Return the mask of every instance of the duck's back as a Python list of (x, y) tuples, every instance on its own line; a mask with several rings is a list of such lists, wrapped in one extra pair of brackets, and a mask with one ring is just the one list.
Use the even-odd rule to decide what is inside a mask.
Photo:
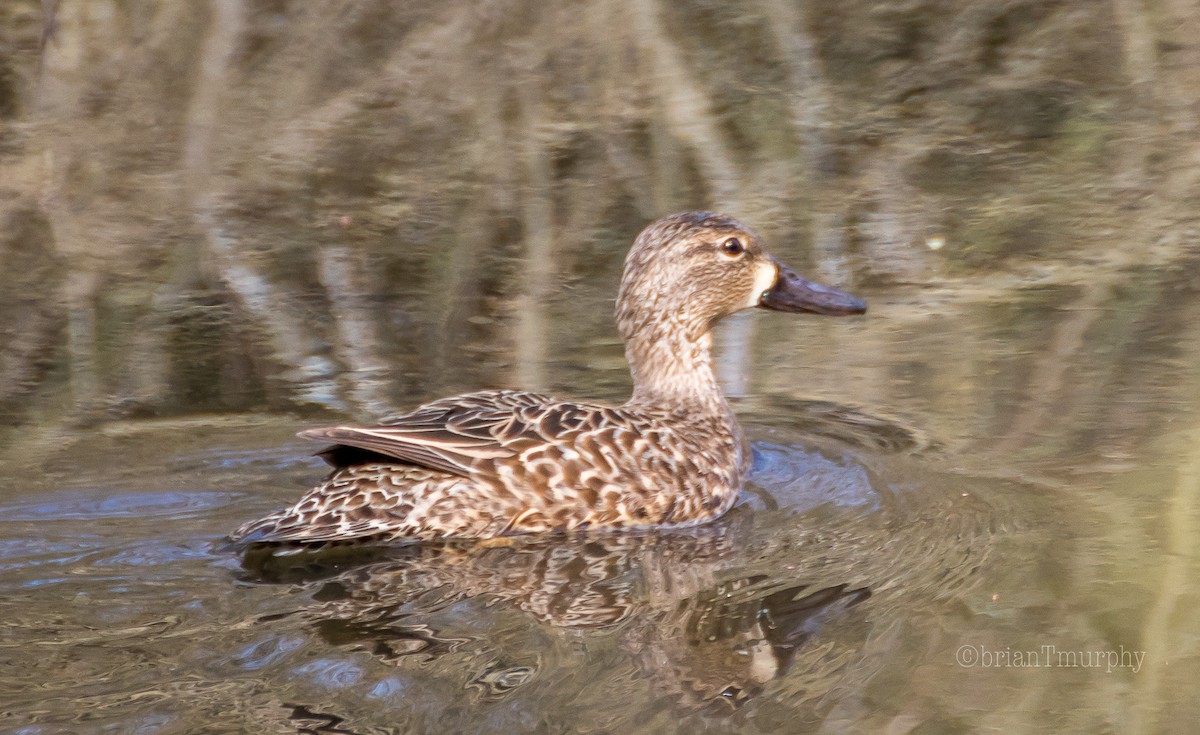
[(373, 426), (338, 426), (304, 432), (302, 436), (334, 443), (323, 454), (336, 467), (329, 477), (294, 506), (240, 528), (233, 537), (244, 543), (297, 543), (354, 539), (414, 539), (465, 538), (586, 528), (700, 523), (726, 511), (741, 485), (741, 441), (729, 418), (633, 406), (617, 407), (557, 400), (531, 392), (501, 390), (472, 393), (436, 401)]

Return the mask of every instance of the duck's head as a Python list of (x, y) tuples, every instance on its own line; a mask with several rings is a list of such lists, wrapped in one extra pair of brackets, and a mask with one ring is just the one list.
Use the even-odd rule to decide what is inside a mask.
[(803, 312), (834, 316), (865, 313), (866, 302), (847, 293), (806, 280), (771, 256), (753, 231), (730, 216), (708, 212), (686, 212), (665, 217), (643, 229), (627, 256), (617, 304), (617, 324), (625, 340), (660, 337), (663, 329), (682, 333), (688, 339), (700, 339), (720, 319), (747, 308), (757, 307), (786, 312)]

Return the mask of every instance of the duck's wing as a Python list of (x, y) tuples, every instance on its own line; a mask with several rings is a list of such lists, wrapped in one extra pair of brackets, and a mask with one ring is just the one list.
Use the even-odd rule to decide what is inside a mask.
[(513, 457), (532, 443), (549, 440), (561, 425), (559, 414), (577, 412), (584, 407), (554, 400), (543, 395), (521, 391), (502, 390), (472, 393), (439, 400), (422, 406), (407, 414), (388, 419), (377, 425), (365, 426), (342, 425), (308, 430), (299, 433), (301, 437), (334, 443), (337, 447), (351, 447), (416, 465), (464, 476), (483, 465), (492, 465)]

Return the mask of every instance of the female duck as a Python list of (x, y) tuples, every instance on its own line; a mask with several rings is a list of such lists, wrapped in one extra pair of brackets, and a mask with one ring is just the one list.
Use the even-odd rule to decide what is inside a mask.
[(707, 212), (686, 212), (661, 219), (643, 230), (628, 253), (615, 315), (635, 384), (632, 398), (620, 407), (565, 401), (526, 391), (489, 390), (438, 400), (374, 426), (339, 426), (303, 431), (300, 436), (334, 443), (322, 453), (335, 468), (326, 480), (293, 506), (242, 526), (232, 536), (241, 544), (298, 544), (353, 540), (433, 540), (608, 527), (692, 525), (716, 518), (731, 508), (742, 484), (748, 461), (741, 431), (717, 383), (711, 360), (711, 328), (722, 318), (749, 307), (830, 315), (861, 314), (867, 304), (854, 296), (807, 281), (769, 256), (757, 235), (731, 217)]

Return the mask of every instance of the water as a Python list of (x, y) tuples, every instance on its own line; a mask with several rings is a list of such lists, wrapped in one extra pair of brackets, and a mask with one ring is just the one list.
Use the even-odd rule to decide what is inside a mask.
[[(996, 542), (994, 524), (1015, 522), (1011, 496), (1030, 492), (1014, 482), (955, 479), (931, 484), (919, 462), (813, 437), (803, 446), (783, 444), (779, 428), (756, 444), (755, 486), (727, 518), (688, 532), (601, 535), (570, 539), (518, 539), (499, 545), (398, 549), (357, 557), (298, 556), (242, 565), (221, 547), (221, 535), (237, 522), (287, 499), (289, 487), (317, 470), (279, 447), (245, 450), (273, 438), (286, 448), (286, 429), (277, 422), (224, 429), (201, 449), (185, 438), (194, 426), (168, 430), (151, 425), (99, 443), (101, 454), (130, 451), (151, 437), (174, 450), (140, 457), (137, 472), (89, 472), (85, 483), (61, 478), (27, 489), (0, 511), (5, 538), (21, 540), (5, 549), (4, 616), (9, 628), (10, 710), (22, 724), (92, 731), (280, 730), (328, 721), (358, 731), (375, 727), (409, 731), (658, 730), (679, 723), (722, 730), (734, 721), (754, 731), (779, 718), (817, 723), (826, 715), (829, 697), (879, 676), (907, 646), (886, 632), (937, 613), (960, 618)], [(887, 480), (878, 474), (895, 459)]]
[[(1180, 336), (1163, 356), (1140, 353), (1122, 374), (1149, 371), (1160, 379), (1117, 395), (1065, 380), (1055, 395), (1033, 393), (1046, 342), (1073, 317), (1073, 291), (1037, 289), (1009, 307), (961, 303), (930, 334), (901, 334), (884, 293), (870, 319), (833, 325), (763, 316), (755, 340), (775, 351), (751, 369), (751, 395), (737, 401), (756, 453), (752, 484), (728, 518), (692, 531), (549, 539), (313, 558), (302, 555), (247, 565), (222, 547), (222, 536), (238, 524), (288, 502), (324, 471), (291, 432), (309, 422), (292, 417), (250, 415), (114, 422), (83, 430), (60, 430), (54, 441), (5, 464), (1, 520), (6, 711), (19, 732), (407, 731), (444, 732), (785, 731), (935, 727), (1118, 728), (1194, 707), (1183, 681), (1197, 662), (1183, 642), (1191, 637), (1197, 483), (1195, 406), (1179, 354), (1199, 345)], [(878, 371), (860, 349), (800, 338), (844, 329), (869, 345), (886, 336), (912, 351), (895, 360), (894, 379), (908, 392), (893, 416), (870, 412), (866, 384)], [(942, 395), (994, 378), (999, 364), (1022, 376), (968, 413)], [(1098, 338), (1069, 368), (1089, 374), (1109, 344)], [(1074, 406), (1075, 422), (1039, 410), (1031, 394)], [(980, 345), (979, 352), (930, 351), (928, 342)], [(1148, 427), (1142, 438), (1116, 432), (1116, 421)], [(1173, 301), (1183, 314), (1200, 302), (1194, 290)], [(961, 384), (920, 374), (951, 369), (965, 377)], [(1096, 307), (1117, 314), (1123, 305), (1106, 301)], [(841, 394), (846, 402), (800, 397)], [(1039, 318), (1008, 322), (1013, 311)]]
[[(1084, 3), (765, 3), (740, 8), (703, 2), (270, 4), (59, 3), (48, 20), (39, 2), (16, 0), (0, 9), (0, 649), (0, 731), (17, 733), (406, 732), (660, 733), (665, 732), (1191, 732), (1197, 719), (1200, 474), (1200, 138), (1194, 125), (1200, 20), (1191, 9)], [(508, 385), (619, 403), (630, 385), (610, 313), (625, 248), (643, 224), (665, 213), (698, 206), (730, 210), (760, 230), (773, 251), (800, 271), (868, 298), (868, 316), (839, 320), (757, 313), (735, 319), (718, 334), (720, 375), (754, 446), (754, 472), (735, 509), (699, 529), (243, 559), (222, 541), (233, 527), (293, 501), (325, 472), (295, 431), (332, 421), (368, 419), (459, 391)]]

